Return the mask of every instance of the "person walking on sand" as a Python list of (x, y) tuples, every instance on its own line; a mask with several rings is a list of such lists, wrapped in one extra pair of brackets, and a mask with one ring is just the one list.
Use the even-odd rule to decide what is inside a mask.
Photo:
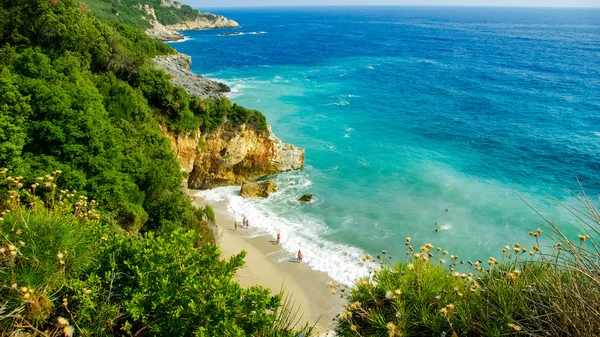
[(303, 259), (303, 255), (300, 250), (299, 250), (297, 254), (297, 259), (299, 263), (302, 263)]
[(238, 224), (236, 220), (234, 223), (234, 231), (237, 231), (238, 227)]
[(281, 237), (279, 232), (277, 235), (277, 236), (275, 244), (278, 245), (280, 244), (280, 241)]

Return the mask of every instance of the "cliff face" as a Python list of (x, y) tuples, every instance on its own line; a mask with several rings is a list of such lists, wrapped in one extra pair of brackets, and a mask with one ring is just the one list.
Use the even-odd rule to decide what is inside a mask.
[(199, 131), (183, 134), (174, 134), (161, 127), (163, 134), (170, 140), (172, 148), (183, 171), (189, 173), (188, 187), (194, 189), (206, 189), (224, 185), (240, 185), (246, 181), (289, 170), (302, 168), (304, 164), (304, 149), (283, 142), (273, 134), (270, 128), (267, 132), (259, 132), (243, 126), (234, 129), (227, 121), (214, 133), (206, 135)]

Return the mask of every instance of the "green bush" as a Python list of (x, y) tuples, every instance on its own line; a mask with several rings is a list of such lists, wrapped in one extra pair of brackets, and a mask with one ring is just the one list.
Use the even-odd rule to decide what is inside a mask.
[[(33, 334), (45, 330), (51, 335), (110, 336), (122, 336), (146, 334), (157, 336), (296, 336), (281, 315), (282, 310), (290, 312), (291, 308), (282, 305), (281, 294), (271, 295), (269, 290), (256, 286), (245, 289), (233, 280), (236, 270), (242, 266), (244, 253), (222, 260), (218, 247), (207, 243), (196, 231), (179, 228), (161, 235), (151, 232), (144, 234), (131, 234), (102, 222), (95, 208), (97, 202), (68, 190), (58, 190), (56, 182), (60, 172), (56, 171), (51, 175), (42, 176), (28, 189), (23, 189), (23, 177), (1, 179), (0, 184), (9, 187), (1, 192), (0, 221), (0, 294), (3, 299), (0, 309), (0, 331), (2, 335)], [(209, 207), (198, 211), (198, 217), (214, 220), (214, 215)], [(5, 177), (7, 170), (1, 170), (0, 177)]]

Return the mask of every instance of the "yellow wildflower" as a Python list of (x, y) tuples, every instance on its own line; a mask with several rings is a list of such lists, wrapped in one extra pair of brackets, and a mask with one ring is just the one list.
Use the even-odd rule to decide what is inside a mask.
[(63, 329), (63, 330), (65, 337), (72, 337), (74, 333), (74, 328), (70, 326), (65, 326)]
[(58, 324), (61, 326), (65, 326), (69, 324), (68, 320), (62, 317), (58, 317), (57, 320)]

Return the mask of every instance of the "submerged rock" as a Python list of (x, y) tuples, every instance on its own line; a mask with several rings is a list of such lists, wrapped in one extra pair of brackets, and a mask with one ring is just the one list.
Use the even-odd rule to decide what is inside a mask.
[(313, 197), (312, 194), (306, 194), (302, 196), (299, 200), (299, 201), (306, 202), (311, 202)]
[(240, 191), (240, 195), (245, 198), (260, 197), (267, 198), (270, 193), (277, 192), (276, 188), (277, 186), (275, 182), (269, 181), (263, 181), (259, 182), (245, 182), (242, 186)]

